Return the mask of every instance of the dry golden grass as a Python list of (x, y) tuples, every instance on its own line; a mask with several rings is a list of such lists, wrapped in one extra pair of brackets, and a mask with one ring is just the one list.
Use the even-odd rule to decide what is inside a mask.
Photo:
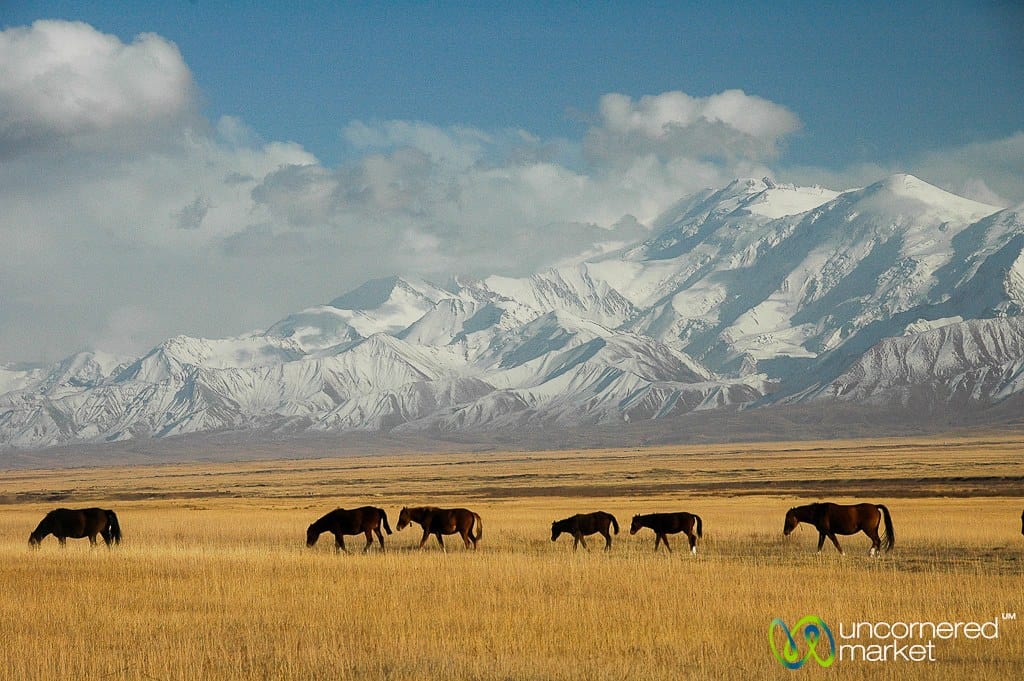
[[(1017, 678), (1024, 663), (1024, 622), (1004, 621), (998, 641), (937, 642), (938, 663), (838, 663), (830, 670), (787, 671), (773, 659), (767, 645), (768, 623), (776, 616), (791, 624), (805, 614), (818, 614), (831, 624), (861, 620), (980, 620), (1023, 610), (1024, 540), (1020, 533), (1024, 471), (1019, 440), (868, 441), (481, 455), (422, 455), (6, 473), (0, 486), (0, 679), (98, 679), (564, 679), (793, 678), (790, 674), (833, 674), (853, 679)], [(414, 549), (421, 534), (416, 526), (388, 537), (388, 552), (361, 555), (362, 537), (349, 537), (350, 555), (335, 555), (327, 534), (313, 551), (303, 544), (305, 525), (332, 508), (368, 503), (386, 508), (394, 527), (400, 506), (426, 503), (473, 508), (484, 517), (482, 549), (471, 553), (450, 537), (447, 551)], [(786, 540), (780, 534), (786, 508), (820, 498), (885, 502), (893, 513), (897, 540), (893, 554), (869, 560), (865, 536), (841, 538), (848, 555), (814, 554), (816, 531), (806, 526)], [(27, 548), (27, 535), (46, 511), (60, 505), (115, 507), (126, 541), (111, 552), (73, 539), (63, 551), (51, 537), (36, 552)], [(628, 536), (631, 514), (683, 509), (701, 514), (706, 535), (695, 558), (673, 537), (674, 554), (654, 553), (650, 530)], [(613, 512), (623, 526), (611, 551), (571, 551), (569, 537), (550, 543), (550, 522), (573, 513), (600, 509)]]

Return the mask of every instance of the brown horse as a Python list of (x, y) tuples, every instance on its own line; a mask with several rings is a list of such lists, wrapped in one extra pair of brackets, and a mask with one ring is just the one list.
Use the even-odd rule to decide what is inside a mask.
[(97, 544), (96, 535), (100, 534), (108, 548), (113, 543), (120, 543), (122, 536), (117, 517), (113, 511), (97, 508), (75, 509), (58, 508), (48, 513), (29, 536), (29, 546), (37, 547), (47, 535), (53, 534), (61, 546), (65, 546), (67, 538), (88, 538), (93, 547)]
[(697, 554), (696, 542), (698, 537), (702, 537), (702, 519), (697, 515), (685, 512), (675, 512), (671, 513), (658, 513), (643, 515), (635, 515), (632, 520), (630, 531), (631, 535), (636, 534), (642, 527), (647, 527), (653, 530), (656, 535), (654, 550), (658, 551), (659, 543), (663, 542), (670, 553), (672, 551), (667, 538), (667, 534), (674, 534), (680, 532), (685, 532), (688, 538), (691, 554)]
[(375, 533), (379, 541), (381, 549), (384, 550), (384, 540), (380, 529), (382, 524), (388, 535), (392, 534), (385, 510), (370, 506), (367, 506), (349, 510), (338, 508), (326, 514), (308, 526), (307, 533), (307, 547), (314, 546), (322, 533), (331, 532), (335, 538), (335, 549), (347, 551), (344, 542), (344, 535), (352, 535), (365, 534), (366, 542), (363, 552), (368, 551), (373, 542), (373, 534)]
[[(822, 549), (826, 536), (830, 539), (840, 553), (844, 554), (835, 535), (851, 535), (862, 531), (873, 541), (868, 555), (877, 555), (882, 548), (887, 552), (891, 550), (894, 544), (894, 533), (890, 514), (885, 505), (865, 503), (850, 505), (842, 505), (831, 503), (815, 503), (792, 508), (786, 514), (783, 534), (788, 536), (802, 521), (811, 524), (819, 531), (818, 552)], [(879, 537), (878, 529), (883, 518), (885, 525), (885, 543)]]
[[(471, 546), (475, 551), (478, 542), (482, 537), (482, 521), (479, 515), (464, 508), (448, 509), (442, 509), (434, 507), (412, 507), (401, 510), (396, 530), (401, 531), (412, 522), (420, 524), (423, 529), (423, 533), (419, 546), (421, 550), (432, 533), (444, 550), (443, 535), (449, 535), (458, 533), (462, 538), (467, 549)], [(474, 536), (474, 525), (476, 532)]]
[(580, 543), (588, 550), (584, 536), (600, 533), (606, 541), (605, 550), (610, 550), (612, 542), (608, 527), (613, 525), (615, 534), (619, 534), (619, 526), (615, 517), (611, 514), (601, 511), (591, 513), (575, 515), (552, 523), (552, 532), (551, 541), (554, 542), (564, 532), (572, 535), (574, 539), (573, 550), (575, 551)]

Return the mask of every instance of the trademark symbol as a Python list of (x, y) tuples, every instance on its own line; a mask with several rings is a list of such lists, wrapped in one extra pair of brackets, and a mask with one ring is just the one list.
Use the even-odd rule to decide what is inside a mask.
[(1012, 621), (1017, 619), (1017, 612), (1004, 612), (1001, 617), (1003, 621)]

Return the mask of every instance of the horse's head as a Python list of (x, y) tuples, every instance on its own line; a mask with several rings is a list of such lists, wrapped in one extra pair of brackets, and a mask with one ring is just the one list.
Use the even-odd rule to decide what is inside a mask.
[(30, 535), (29, 540), (30, 547), (37, 547), (43, 539), (54, 531), (54, 512), (50, 512), (42, 519), (35, 529)]
[(559, 521), (553, 521), (551, 531), (551, 540), (552, 542), (556, 541), (563, 531), (559, 525)]
[(784, 525), (784, 536), (788, 536), (798, 525), (800, 521), (797, 515), (795, 508), (792, 508), (786, 513)]
[(633, 535), (637, 533), (642, 527), (639, 515), (633, 516), (630, 528), (630, 534)]
[(400, 531), (410, 524), (411, 520), (410, 513), (408, 508), (403, 507), (400, 513), (397, 525), (396, 527), (397, 531)]
[(315, 528), (315, 524), (310, 524), (307, 529), (306, 537), (306, 541), (307, 547), (313, 547), (317, 542), (319, 538), (320, 534)]

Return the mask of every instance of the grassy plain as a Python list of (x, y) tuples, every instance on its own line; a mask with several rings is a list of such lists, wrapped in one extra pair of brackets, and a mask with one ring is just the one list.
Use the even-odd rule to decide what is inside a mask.
[[(488, 454), (419, 454), (257, 462), (13, 471), (0, 475), (0, 679), (745, 679), (829, 675), (844, 679), (1019, 678), (1024, 665), (1024, 545), (1020, 518), (1024, 500), (1024, 442), (1011, 436), (966, 439), (872, 440)], [(775, 616), (793, 625), (802, 615), (817, 614), (832, 626), (856, 621), (989, 620), (1020, 612), (1021, 621), (1001, 618), (999, 640), (936, 641), (936, 663), (838, 661), (826, 671), (811, 663), (795, 673), (782, 667), (768, 651), (768, 625)], [(484, 540), (475, 554), (449, 538), (447, 551), (414, 549), (420, 535), (416, 526), (386, 538), (389, 551), (360, 554), (362, 538), (349, 538), (350, 555), (335, 555), (327, 534), (312, 551), (303, 544), (305, 526), (330, 508), (372, 504), (387, 509), (393, 528), (403, 504), (471, 507), (483, 516)], [(820, 499), (884, 502), (893, 513), (897, 547), (881, 559), (868, 559), (866, 536), (840, 538), (848, 554), (842, 558), (830, 547), (815, 556), (816, 532), (807, 526), (784, 540), (782, 518), (789, 506)], [(125, 533), (125, 543), (111, 551), (72, 540), (62, 551), (51, 537), (32, 552), (26, 538), (43, 514), (56, 506), (114, 507)], [(654, 553), (652, 533), (627, 534), (632, 514), (683, 509), (702, 515), (705, 535), (694, 558), (673, 537), (674, 554)], [(571, 552), (571, 537), (550, 543), (550, 521), (597, 508), (613, 512), (623, 527), (611, 551)]]

